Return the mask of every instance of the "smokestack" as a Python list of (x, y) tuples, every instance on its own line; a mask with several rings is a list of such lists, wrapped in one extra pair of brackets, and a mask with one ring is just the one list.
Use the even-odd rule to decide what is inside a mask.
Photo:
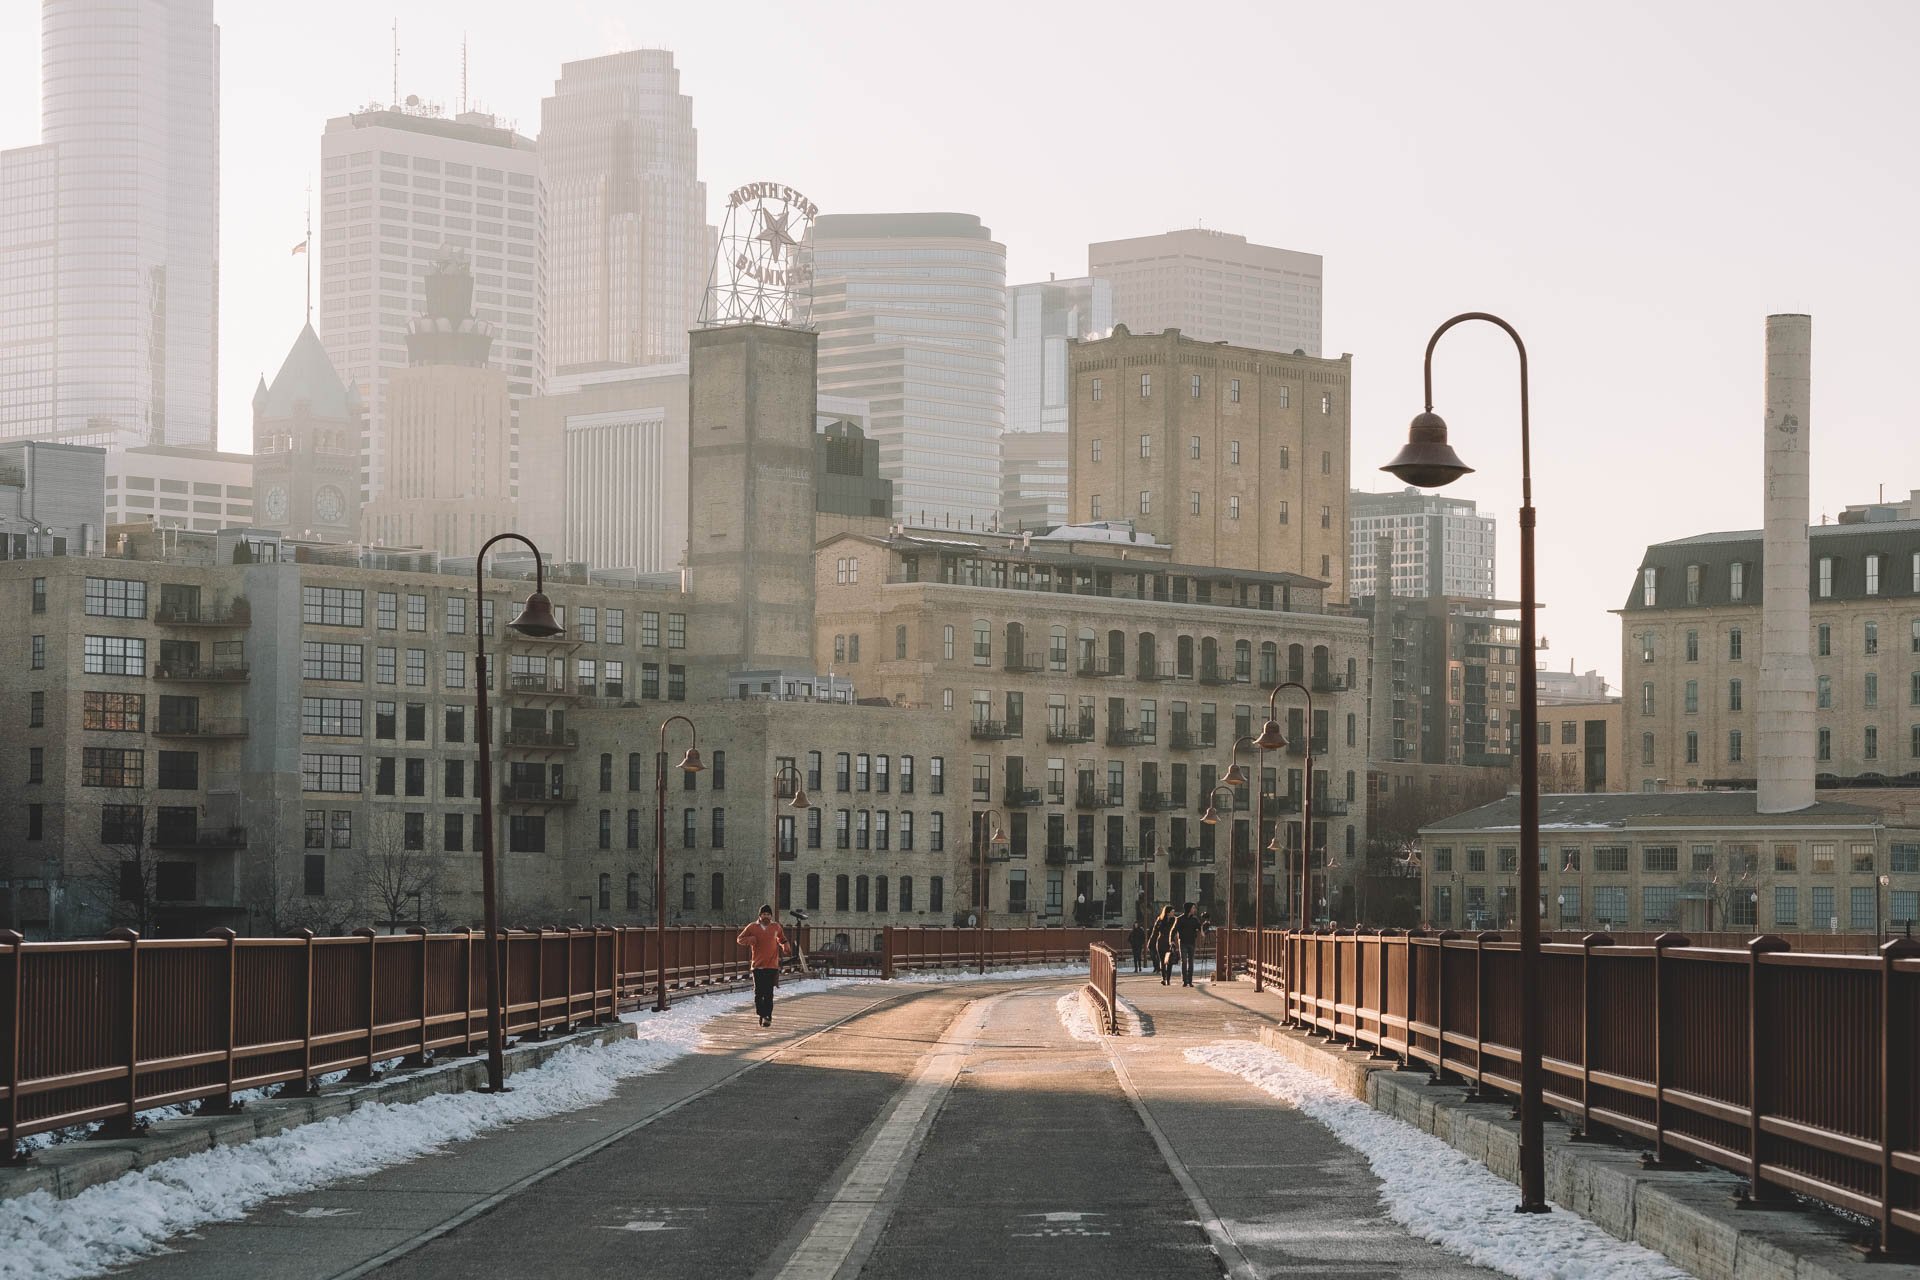
[(1759, 813), (1787, 813), (1815, 804), (1815, 684), (1810, 652), (1810, 606), (1808, 533), (1810, 478), (1810, 315), (1769, 315), (1766, 324), (1764, 479), (1763, 643), (1757, 722), (1759, 742), (1757, 808)]

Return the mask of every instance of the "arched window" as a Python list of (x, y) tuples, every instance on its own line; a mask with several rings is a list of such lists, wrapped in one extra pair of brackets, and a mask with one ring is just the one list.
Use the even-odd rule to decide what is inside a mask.
[(1202, 638), (1200, 652), (1201, 675), (1203, 679), (1217, 679), (1221, 675), (1218, 651), (1218, 642), (1213, 636)]
[(1112, 628), (1107, 634), (1107, 665), (1109, 672), (1119, 673), (1124, 672), (1126, 663), (1125, 655), (1126, 639), (1124, 631)]
[(1315, 687), (1324, 690), (1331, 687), (1330, 670), (1330, 652), (1326, 645), (1316, 645), (1313, 650), (1313, 678)]
[(911, 876), (904, 875), (899, 877), (898, 886), (898, 910), (903, 914), (912, 912), (914, 907), (913, 880)]
[(806, 878), (805, 887), (805, 907), (812, 910), (818, 910), (821, 905), (821, 879), (819, 873), (809, 873)]
[(1082, 628), (1078, 633), (1076, 647), (1076, 665), (1078, 670), (1084, 673), (1093, 671), (1097, 658), (1097, 640), (1094, 631), (1089, 628)]
[(1144, 677), (1152, 678), (1159, 675), (1158, 666), (1156, 638), (1152, 632), (1142, 632), (1137, 635), (1136, 646), (1137, 658), (1140, 668), (1140, 674)]
[(1021, 623), (1009, 622), (1005, 626), (1004, 659), (1010, 670), (1019, 669), (1023, 663), (1025, 655), (1024, 629)]
[(637, 911), (641, 904), (640, 891), (641, 877), (636, 871), (627, 875), (626, 888), (626, 903), (628, 911)]
[(1066, 632), (1064, 626), (1052, 626), (1049, 633), (1048, 669), (1053, 672), (1065, 672), (1067, 668), (1068, 650)]
[(988, 666), (991, 659), (991, 626), (985, 619), (978, 619), (973, 622), (972, 661), (975, 666)]
[(886, 875), (875, 876), (874, 887), (874, 908), (876, 912), (885, 913), (889, 911), (889, 881)]
[(1289, 646), (1288, 653), (1288, 679), (1294, 681), (1305, 681), (1305, 648), (1300, 644), (1296, 643)]
[(711, 874), (710, 881), (710, 908), (717, 912), (726, 910), (727, 905), (725, 893), (724, 873), (716, 871)]
[(1278, 646), (1275, 642), (1267, 641), (1261, 645), (1261, 670), (1260, 683), (1270, 687), (1279, 682)]
[(790, 872), (780, 872), (777, 881), (777, 901), (775, 905), (781, 911), (786, 911), (792, 907), (792, 877)]
[(1194, 649), (1192, 636), (1183, 634), (1176, 639), (1176, 675), (1183, 678), (1192, 678), (1194, 674)]
[(602, 753), (599, 758), (599, 789), (603, 792), (611, 791), (613, 780), (613, 757), (611, 753)]
[(603, 911), (611, 910), (611, 874), (602, 872), (598, 877), (598, 908)]
[(643, 786), (642, 773), (642, 753), (632, 752), (627, 755), (627, 790), (632, 791), (641, 790)]

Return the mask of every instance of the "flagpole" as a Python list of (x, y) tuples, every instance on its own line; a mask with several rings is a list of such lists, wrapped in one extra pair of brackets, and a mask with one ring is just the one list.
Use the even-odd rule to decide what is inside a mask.
[(311, 186), (309, 181), (307, 189), (306, 218), (306, 238), (303, 243), (304, 249), (306, 280), (306, 323), (310, 326), (312, 317), (311, 294), (311, 265), (313, 256), (311, 248)]

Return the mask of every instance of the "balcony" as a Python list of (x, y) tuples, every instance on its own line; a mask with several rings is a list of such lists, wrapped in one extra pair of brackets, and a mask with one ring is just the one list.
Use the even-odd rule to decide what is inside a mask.
[(1102, 678), (1126, 675), (1125, 664), (1113, 664), (1103, 657), (1080, 658), (1076, 666), (1075, 675), (1085, 678)]
[(1076, 790), (1075, 804), (1078, 809), (1098, 809), (1112, 806), (1118, 802), (1107, 789), (1099, 787), (1082, 786)]
[(155, 851), (220, 851), (244, 849), (248, 846), (248, 833), (246, 827), (199, 828), (182, 824), (158, 823), (153, 842)]
[(504, 745), (511, 749), (576, 751), (579, 744), (577, 731), (569, 729), (555, 730), (510, 729), (506, 733)]
[(1106, 737), (1106, 744), (1111, 747), (1133, 747), (1141, 745), (1145, 740), (1140, 729), (1109, 728)]
[(1156, 791), (1142, 791), (1138, 798), (1138, 807), (1141, 812), (1161, 812), (1176, 811), (1185, 807), (1183, 800), (1171, 793)]
[(190, 627), (232, 628), (249, 626), (251, 621), (250, 604), (243, 598), (237, 598), (222, 607), (202, 608), (187, 606), (172, 606), (163, 604), (156, 607), (153, 619), (157, 625), (183, 628)]
[(1048, 845), (1045, 852), (1046, 865), (1059, 866), (1092, 862), (1092, 850), (1081, 850), (1072, 846)]
[(989, 719), (977, 719), (970, 722), (970, 737), (975, 740), (986, 741), (1002, 741), (1016, 739), (1022, 735), (1022, 724), (1017, 721), (1006, 722)]
[(1170, 854), (1170, 866), (1174, 868), (1185, 868), (1213, 865), (1215, 855), (1210, 851), (1195, 847), (1172, 850)]
[(1137, 663), (1135, 675), (1138, 680), (1146, 682), (1161, 682), (1172, 681), (1176, 676), (1173, 662), (1152, 662), (1143, 660)]
[(1348, 688), (1345, 677), (1328, 674), (1318, 673), (1313, 676), (1310, 685), (1311, 690), (1316, 693), (1337, 693), (1346, 692)]
[(1039, 788), (1009, 787), (1003, 791), (1003, 806), (1012, 809), (1018, 809), (1036, 807), (1041, 803), (1041, 794)]
[(209, 664), (189, 663), (160, 663), (153, 666), (154, 679), (184, 682), (243, 682), (249, 679), (250, 667), (244, 663), (213, 663)]
[(1198, 682), (1203, 685), (1214, 686), (1219, 686), (1231, 683), (1231, 679), (1227, 673), (1217, 666), (1209, 665), (1204, 665), (1199, 669)]
[(210, 740), (246, 738), (250, 732), (247, 719), (238, 717), (217, 719), (160, 717), (154, 723), (151, 732), (153, 737)]
[(1021, 652), (1009, 652), (1003, 663), (1003, 670), (1009, 673), (1022, 674), (1038, 673), (1045, 669), (1045, 655), (1026, 655)]
[(1269, 814), (1288, 814), (1300, 812), (1301, 807), (1301, 797), (1295, 794), (1267, 792), (1262, 795), (1265, 812)]
[(571, 805), (578, 801), (578, 787), (572, 784), (560, 785), (528, 785), (509, 782), (501, 797), (505, 802), (535, 805)]
[(1176, 750), (1213, 750), (1217, 744), (1215, 734), (1207, 731), (1181, 730), (1174, 730), (1169, 737), (1170, 748)]
[(1052, 744), (1073, 745), (1090, 743), (1095, 738), (1092, 724), (1082, 723), (1077, 725), (1050, 725), (1047, 731), (1047, 743)]
[(1124, 845), (1109, 845), (1104, 852), (1104, 864), (1110, 866), (1129, 866), (1138, 865), (1151, 860), (1150, 856), (1143, 859), (1137, 847)]
[(570, 698), (579, 696), (577, 688), (562, 677), (550, 677), (535, 673), (511, 673), (508, 678), (507, 691), (511, 693), (536, 695), (549, 697)]
[(1348, 816), (1351, 803), (1343, 798), (1315, 795), (1313, 802), (1313, 809), (1316, 817), (1341, 817)]

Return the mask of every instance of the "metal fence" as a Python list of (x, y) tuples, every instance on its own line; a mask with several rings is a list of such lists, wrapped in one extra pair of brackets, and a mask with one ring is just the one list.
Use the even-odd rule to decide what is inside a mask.
[[(1609, 1131), (1649, 1142), (1654, 1160), (1690, 1157), (1744, 1175), (1756, 1202), (1798, 1193), (1874, 1220), (1882, 1249), (1920, 1244), (1920, 942), (1896, 939), (1871, 955), (1795, 952), (1784, 939), (1762, 935), (1734, 948), (1698, 947), (1676, 933), (1635, 945), (1604, 934), (1542, 945), (1544, 1100), (1584, 1132)], [(1520, 1033), (1518, 944), (1496, 935), (1404, 934), (1264, 932), (1252, 960), (1281, 992), (1287, 1020), (1321, 1034), (1505, 1092), (1517, 1094)]]
[(1099, 1028), (1106, 1034), (1118, 1034), (1117, 958), (1114, 950), (1105, 944), (1095, 943), (1088, 946), (1088, 980), (1085, 987), (1104, 1014)]

